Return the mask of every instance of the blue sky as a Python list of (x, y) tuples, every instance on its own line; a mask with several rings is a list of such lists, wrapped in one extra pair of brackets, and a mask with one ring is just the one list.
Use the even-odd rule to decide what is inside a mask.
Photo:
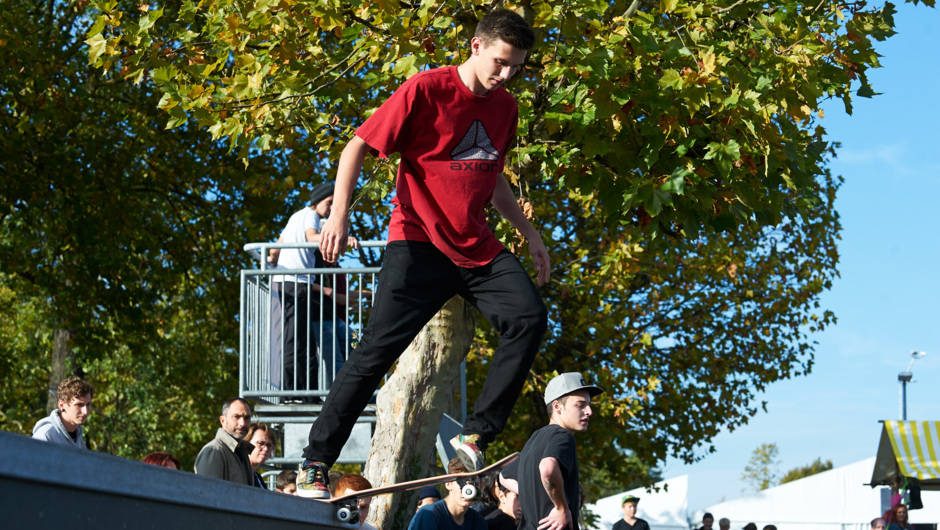
[(777, 443), (780, 453), (780, 473), (822, 457), (838, 466), (874, 456), (880, 433), (879, 419), (898, 419), (899, 388), (896, 375), (908, 366), (911, 349), (928, 352), (913, 365), (914, 383), (908, 385), (908, 420), (940, 420), (940, 404), (936, 391), (940, 386), (940, 338), (937, 307), (940, 300), (940, 224), (935, 213), (940, 196), (940, 152), (937, 129), (940, 124), (940, 72), (934, 57), (940, 32), (940, 11), (906, 4), (898, 6), (895, 36), (875, 47), (882, 56), (882, 67), (869, 75), (876, 91), (883, 94), (871, 99), (855, 98), (853, 116), (847, 116), (841, 103), (827, 103), (822, 123), (832, 140), (843, 143), (837, 160), (831, 165), (832, 172), (845, 178), (836, 203), (843, 225), (839, 268), (841, 276), (821, 301), (838, 316), (838, 323), (817, 336), (816, 364), (810, 376), (775, 384), (763, 396), (769, 409), (735, 432), (719, 434), (714, 441), (717, 451), (695, 465), (667, 462), (663, 477), (690, 474), (690, 511), (740, 496), (745, 485), (739, 478), (753, 450), (763, 443)]

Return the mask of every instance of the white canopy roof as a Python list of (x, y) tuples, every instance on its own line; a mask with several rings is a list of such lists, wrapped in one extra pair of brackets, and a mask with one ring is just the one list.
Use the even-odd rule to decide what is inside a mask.
[[(768, 489), (752, 495), (717, 504), (707, 508), (716, 518), (727, 517), (732, 521), (732, 530), (738, 530), (748, 522), (755, 522), (760, 529), (766, 524), (774, 524), (781, 530), (870, 530), (870, 521), (883, 513), (883, 493), (887, 488), (872, 488), (867, 485), (871, 479), (875, 461), (873, 457), (861, 461)], [(935, 523), (940, 521), (940, 492), (922, 492), (924, 509), (910, 511), (911, 523)]]
[[(712, 513), (716, 520), (713, 528), (718, 529), (718, 519), (726, 517), (731, 520), (731, 530), (740, 530), (748, 522), (755, 522), (759, 529), (768, 524), (774, 524), (781, 530), (870, 530), (870, 520), (881, 515), (887, 506), (888, 488), (873, 488), (869, 486), (876, 460), (873, 456), (867, 459), (762, 491), (759, 493), (716, 504), (691, 514), (688, 507), (689, 480), (687, 475), (656, 483), (661, 488), (668, 483), (668, 490), (650, 494), (642, 488), (628, 491), (603, 499), (587, 507), (601, 518), (595, 530), (610, 530), (614, 522), (622, 517), (621, 498), (628, 493), (640, 497), (637, 516), (648, 521), (652, 530), (690, 530), (693, 521), (698, 524), (704, 511)], [(940, 491), (921, 491), (924, 509), (910, 511), (911, 523), (940, 523)]]

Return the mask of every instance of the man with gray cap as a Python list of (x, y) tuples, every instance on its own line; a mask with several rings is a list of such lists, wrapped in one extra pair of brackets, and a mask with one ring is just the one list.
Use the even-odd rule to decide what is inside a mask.
[(592, 413), (591, 398), (603, 393), (603, 389), (586, 383), (582, 375), (576, 371), (555, 376), (546, 387), (544, 397), (550, 419), (549, 425), (538, 430), (532, 435), (521, 453), (516, 469), (508, 471), (503, 475), (517, 480), (522, 512), (519, 528), (523, 530), (578, 530), (577, 516), (580, 510), (579, 477), (574, 433), (586, 431)]
[[(328, 312), (333, 311), (332, 288), (321, 288), (315, 276), (305, 275), (274, 276), (274, 288), (281, 303), (282, 325), (283, 333), (282, 350), (284, 354), (284, 378), (281, 385), (281, 390), (317, 390), (318, 359), (314, 358), (309, 359), (309, 374), (304, 368), (308, 362), (308, 342), (312, 342), (315, 348), (317, 340), (307, 341), (311, 327), (311, 317), (319, 323), (321, 311), (321, 298), (323, 302), (323, 309)], [(293, 214), (278, 239), (277, 243), (290, 243), (319, 242), (321, 225), (331, 213), (334, 189), (333, 184), (321, 183), (312, 189), (309, 195), (309, 205)], [(271, 265), (287, 269), (311, 269), (324, 266), (322, 257), (318, 258), (319, 250), (311, 248), (270, 249), (268, 261)], [(343, 361), (339, 348), (330, 348), (334, 358), (326, 358), (329, 375), (336, 374)], [(353, 237), (349, 237), (349, 245), (353, 248), (358, 248), (358, 241)], [(310, 399), (290, 399), (286, 402), (310, 402)]]

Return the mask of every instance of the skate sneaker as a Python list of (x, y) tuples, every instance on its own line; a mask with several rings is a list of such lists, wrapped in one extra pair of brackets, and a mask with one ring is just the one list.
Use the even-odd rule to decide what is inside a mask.
[(485, 467), (485, 457), (484, 452), (485, 448), (480, 439), (480, 435), (476, 434), (468, 435), (461, 434), (450, 440), (450, 443), (457, 453), (457, 455), (466, 468), (468, 472), (475, 472)]
[(311, 461), (305, 460), (298, 473), (296, 485), (296, 495), (307, 498), (326, 499), (330, 499), (329, 486), (329, 467), (321, 462)]

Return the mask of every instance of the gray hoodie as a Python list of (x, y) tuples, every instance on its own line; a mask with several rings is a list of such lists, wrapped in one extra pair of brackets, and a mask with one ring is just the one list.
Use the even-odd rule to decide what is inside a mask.
[(49, 442), (61, 444), (83, 449), (87, 449), (82, 434), (82, 425), (77, 426), (77, 435), (74, 441), (61, 421), (60, 412), (57, 408), (49, 416), (38, 421), (34, 427), (32, 433), (32, 438)]

